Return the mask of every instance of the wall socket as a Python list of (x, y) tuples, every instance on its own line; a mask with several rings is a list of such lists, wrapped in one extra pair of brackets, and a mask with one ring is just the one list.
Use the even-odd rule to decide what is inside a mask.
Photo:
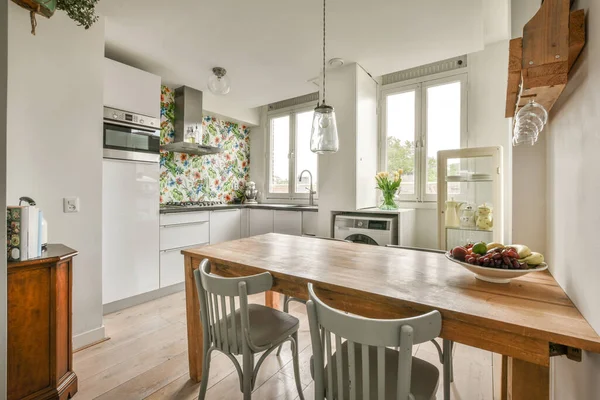
[(80, 211), (79, 197), (65, 197), (67, 198), (63, 198), (63, 212), (66, 213), (76, 213)]

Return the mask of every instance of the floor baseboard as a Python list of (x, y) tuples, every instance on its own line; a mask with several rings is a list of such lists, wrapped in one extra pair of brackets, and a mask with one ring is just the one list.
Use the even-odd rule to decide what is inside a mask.
[(157, 299), (166, 296), (185, 290), (184, 282), (174, 285), (162, 288), (149, 292), (138, 295), (109, 303), (103, 305), (103, 314), (106, 315), (112, 313)]
[(96, 343), (102, 341), (106, 339), (104, 324), (102, 326), (92, 330), (83, 333), (78, 335), (74, 335), (72, 340), (73, 350), (75, 351), (82, 348), (87, 347), (88, 345)]

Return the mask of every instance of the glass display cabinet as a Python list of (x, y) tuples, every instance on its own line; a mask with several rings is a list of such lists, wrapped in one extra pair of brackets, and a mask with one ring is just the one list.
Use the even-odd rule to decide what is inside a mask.
[(439, 151), (437, 164), (438, 172), (438, 241), (440, 249), (447, 250), (473, 242), (502, 242), (504, 234), (503, 183), (503, 150), (501, 146), (489, 147), (469, 148)]

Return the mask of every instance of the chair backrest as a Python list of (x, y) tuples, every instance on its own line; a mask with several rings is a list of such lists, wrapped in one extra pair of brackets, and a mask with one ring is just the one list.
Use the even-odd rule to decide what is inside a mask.
[[(307, 305), (314, 362), (315, 398), (322, 394), (327, 379), (327, 399), (335, 397), (330, 392), (335, 385), (337, 389), (337, 398), (342, 399), (348, 397), (352, 399), (361, 398), (361, 393), (357, 393), (357, 376), (362, 375), (362, 399), (369, 399), (372, 391), (369, 373), (370, 363), (377, 363), (377, 399), (386, 399), (385, 364), (386, 347), (399, 348), (399, 354), (396, 399), (405, 400), (411, 398), (410, 389), (413, 345), (429, 341), (439, 336), (441, 329), (441, 315), (437, 310), (417, 317), (391, 320), (371, 319), (344, 313), (329, 307), (316, 296), (313, 285), (308, 284), (309, 298)], [(332, 342), (336, 344), (336, 377), (332, 372)], [(345, 387), (343, 381), (343, 375), (349, 376), (350, 384)], [(345, 338), (347, 354), (342, 355), (342, 342)], [(329, 365), (326, 378), (324, 364)], [(358, 371), (357, 364), (362, 364), (362, 369)], [(356, 351), (360, 347), (360, 360)], [(348, 360), (347, 365), (343, 365), (343, 360)], [(372, 358), (371, 354), (376, 354), (376, 360)], [(345, 374), (344, 368), (348, 369)]]
[(386, 247), (401, 249), (413, 250), (426, 252), (442, 254), (445, 254), (446, 252), (445, 250), (431, 249), (427, 248), (411, 247), (407, 246), (391, 245), (386, 245)]
[[(203, 338), (205, 348), (212, 346), (225, 352), (238, 353), (242, 351), (238, 345), (238, 335), (235, 298), (239, 296), (239, 309), (242, 335), (246, 336), (249, 329), (248, 304), (247, 296), (253, 294), (264, 292), (272, 288), (272, 276), (267, 272), (256, 275), (236, 278), (225, 278), (210, 273), (211, 266), (208, 260), (204, 259), (200, 264), (198, 269), (194, 271), (195, 280), (200, 304), (200, 314), (204, 332)], [(247, 343), (243, 339), (241, 343)]]

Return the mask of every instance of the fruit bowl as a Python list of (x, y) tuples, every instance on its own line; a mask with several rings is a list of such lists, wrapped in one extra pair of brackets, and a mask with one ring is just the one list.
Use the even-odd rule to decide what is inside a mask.
[(457, 260), (453, 258), (449, 252), (445, 253), (445, 255), (449, 260), (462, 266), (475, 274), (476, 278), (487, 282), (496, 283), (509, 283), (512, 279), (520, 277), (532, 272), (537, 272), (546, 270), (548, 267), (546, 263), (542, 263), (534, 268), (528, 269), (507, 269), (484, 267)]

